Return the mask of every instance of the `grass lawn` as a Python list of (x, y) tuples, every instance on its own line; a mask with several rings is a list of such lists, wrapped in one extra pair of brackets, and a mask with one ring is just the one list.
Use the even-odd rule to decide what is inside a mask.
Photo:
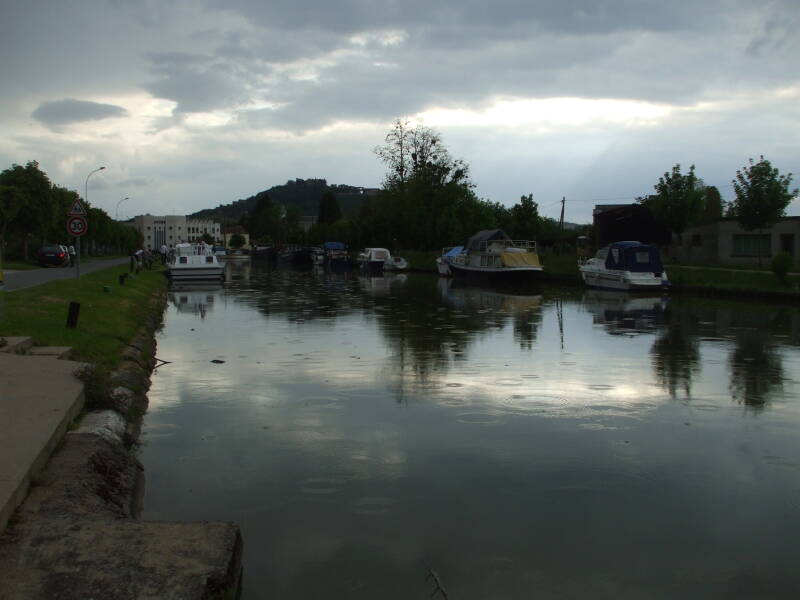
[(4, 261), (2, 266), (4, 271), (21, 270), (29, 270), (41, 268), (37, 264), (28, 262), (18, 261)]
[(793, 275), (787, 276), (787, 284), (781, 284), (771, 272), (755, 272), (749, 269), (707, 268), (687, 267), (676, 265), (666, 265), (666, 270), (669, 278), (675, 287), (752, 292), (766, 292), (772, 294), (797, 294), (800, 286), (800, 277)]
[[(140, 275), (128, 279), (125, 285), (118, 285), (118, 275), (127, 272), (126, 266), (118, 266), (85, 275), (79, 280), (71, 279), (52, 282), (31, 288), (10, 292), (0, 293), (0, 336), (32, 336), (36, 345), (70, 346), (74, 349), (77, 359), (95, 363), (108, 369), (115, 365), (124, 346), (138, 331), (151, 308), (151, 299), (157, 291), (165, 289), (168, 281), (161, 270), (143, 271)], [(65, 327), (70, 300), (81, 304), (78, 326), (72, 330)], [(111, 286), (111, 293), (104, 292), (104, 286)]]

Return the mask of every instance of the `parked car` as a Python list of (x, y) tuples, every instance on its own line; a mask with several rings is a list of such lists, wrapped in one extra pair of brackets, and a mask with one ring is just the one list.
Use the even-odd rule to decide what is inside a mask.
[(69, 254), (67, 248), (59, 245), (42, 246), (37, 253), (37, 261), (40, 266), (49, 266), (64, 267), (69, 265), (70, 261)]

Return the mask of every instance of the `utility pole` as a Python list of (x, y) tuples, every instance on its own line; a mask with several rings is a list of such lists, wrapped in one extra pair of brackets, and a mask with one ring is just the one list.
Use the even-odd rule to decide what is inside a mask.
[(565, 201), (565, 197), (562, 197), (562, 201), (561, 202), (562, 206), (561, 209), (559, 225), (560, 225), (560, 229), (563, 233), (564, 227), (564, 223)]

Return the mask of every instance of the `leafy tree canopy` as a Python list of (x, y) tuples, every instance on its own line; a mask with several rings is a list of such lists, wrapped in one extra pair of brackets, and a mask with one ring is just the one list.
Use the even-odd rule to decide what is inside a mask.
[(676, 164), (670, 172), (665, 172), (654, 187), (657, 194), (639, 200), (649, 208), (655, 219), (667, 228), (671, 232), (680, 236), (688, 226), (698, 221), (703, 212), (705, 195), (703, 189), (702, 182), (695, 176), (695, 166), (691, 165), (688, 174), (681, 174), (680, 164)]
[(743, 228), (749, 231), (767, 228), (784, 216), (786, 208), (794, 196), (798, 195), (798, 189), (790, 190), (792, 174), (783, 175), (761, 155), (757, 163), (751, 158), (749, 164), (736, 172), (736, 177), (732, 182), (736, 198), (730, 206), (730, 214), (738, 219)]

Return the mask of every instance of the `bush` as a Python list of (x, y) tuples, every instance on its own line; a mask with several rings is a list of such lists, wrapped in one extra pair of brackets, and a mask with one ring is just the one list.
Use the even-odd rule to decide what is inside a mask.
[(781, 283), (786, 284), (786, 277), (793, 265), (793, 260), (790, 254), (784, 252), (776, 254), (771, 263), (771, 267), (772, 271), (776, 277)]

